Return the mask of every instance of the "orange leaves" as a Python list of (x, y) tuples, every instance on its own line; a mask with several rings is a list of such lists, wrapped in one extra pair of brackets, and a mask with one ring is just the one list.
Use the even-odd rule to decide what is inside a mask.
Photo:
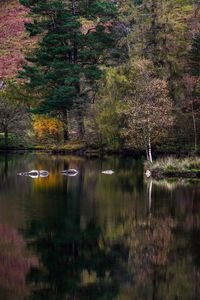
[(63, 135), (63, 127), (62, 122), (55, 118), (46, 116), (47, 115), (40, 115), (34, 117), (34, 125), (33, 123), (34, 130), (36, 134), (36, 139), (37, 137), (38, 141), (47, 142), (57, 142), (62, 139)]

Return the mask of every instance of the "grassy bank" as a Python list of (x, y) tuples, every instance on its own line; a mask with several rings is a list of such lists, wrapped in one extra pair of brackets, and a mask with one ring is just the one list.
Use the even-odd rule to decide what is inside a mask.
[(84, 150), (87, 148), (86, 144), (83, 142), (68, 142), (68, 143), (56, 145), (56, 144), (41, 145), (35, 144), (23, 144), (19, 145), (10, 143), (8, 147), (7, 148), (3, 145), (0, 144), (0, 150), (17, 150), (31, 150), (52, 152), (56, 151), (61, 152), (68, 151), (70, 152)]
[(0, 143), (0, 152), (11, 152), (32, 151), (56, 154), (69, 154), (82, 155), (98, 157), (104, 155), (102, 154), (115, 155), (122, 155), (136, 157), (140, 157), (145, 154), (144, 153), (133, 149), (129, 149), (125, 148), (114, 149), (106, 147), (101, 148), (96, 145), (90, 145), (85, 142), (86, 141), (80, 140), (73, 141), (75, 140), (71, 141), (68, 141), (64, 144), (42, 144), (44, 145), (38, 144), (33, 144), (29, 143), (25, 144), (9, 143), (9, 147), (6, 148), (3, 144)]
[(145, 167), (146, 171), (148, 169), (151, 171), (152, 177), (157, 178), (173, 177), (192, 178), (200, 178), (200, 157), (175, 158), (171, 157), (167, 157), (165, 158), (159, 159), (152, 163), (153, 164), (146, 163)]
[(93, 156), (99, 156), (102, 154), (102, 150), (100, 149), (89, 147), (85, 142), (79, 141), (70, 141), (64, 144), (59, 144), (34, 145), (28, 144), (30, 145), (23, 144), (19, 145), (15, 145), (11, 144), (7, 148), (3, 145), (0, 145), (0, 152), (5, 153), (30, 152), (37, 152), (55, 154), (72, 154), (76, 155)]

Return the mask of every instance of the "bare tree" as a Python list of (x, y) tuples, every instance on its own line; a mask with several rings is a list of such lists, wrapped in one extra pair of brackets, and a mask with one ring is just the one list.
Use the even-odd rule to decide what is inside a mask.
[(194, 152), (196, 153), (198, 150), (198, 125), (197, 127), (198, 121), (200, 114), (200, 99), (199, 95), (195, 91), (197, 87), (197, 79), (195, 76), (187, 75), (186, 75), (184, 79), (185, 81), (186, 92), (186, 96), (184, 100), (184, 102), (182, 106), (182, 111), (185, 113), (190, 115), (191, 117), (193, 127), (194, 145)]
[(4, 144), (7, 149), (8, 145), (8, 137), (9, 133), (14, 135), (18, 138), (23, 140), (24, 137), (30, 121), (30, 118), (26, 108), (24, 104), (21, 102), (17, 100), (6, 99), (6, 96), (4, 96), (0, 95), (0, 130), (4, 135)]
[(129, 81), (129, 92), (126, 98), (127, 106), (125, 113), (127, 117), (128, 128), (125, 133), (128, 143), (146, 150), (147, 161), (153, 162), (152, 153), (152, 144), (165, 135), (167, 128), (172, 125), (173, 121), (172, 112), (172, 102), (168, 94), (167, 82), (164, 80), (156, 78), (152, 70), (153, 68), (151, 62), (147, 60), (141, 60), (133, 63), (131, 67), (131, 74), (128, 75)]

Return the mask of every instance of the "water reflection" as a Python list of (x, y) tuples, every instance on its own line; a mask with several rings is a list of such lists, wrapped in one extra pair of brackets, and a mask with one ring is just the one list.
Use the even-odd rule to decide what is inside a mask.
[[(23, 234), (23, 238), (28, 246), (27, 251), (34, 254), (38, 261), (38, 265), (33, 265), (23, 273), (26, 278), (25, 286), (29, 294), (24, 293), (21, 284), (17, 284), (21, 294), (12, 296), (12, 284), (10, 279), (6, 287), (11, 293), (2, 299), (56, 300), (69, 299), (108, 299), (125, 300), (132, 299), (151, 300), (199, 299), (200, 287), (200, 191), (198, 182), (180, 181), (163, 181), (159, 182), (149, 179), (145, 179), (143, 174), (142, 161), (125, 158), (110, 157), (103, 160), (69, 156), (29, 155), (0, 157), (0, 222), (15, 229), (16, 235)], [(36, 178), (22, 177), (15, 175), (21, 171), (35, 169), (49, 171), (49, 176)], [(63, 176), (59, 172), (67, 169), (76, 169), (80, 172), (75, 177)], [(115, 170), (113, 176), (105, 176), (101, 170)], [(4, 278), (0, 276), (0, 286), (4, 286)], [(26, 260), (26, 255), (21, 251), (22, 258)]]
[(84, 226), (86, 228), (81, 228), (80, 219), (71, 217), (69, 213), (67, 216), (63, 214), (55, 224), (43, 224), (33, 223), (27, 232), (28, 236), (33, 239), (31, 247), (39, 256), (41, 260), (41, 268), (36, 270), (29, 274), (29, 282), (38, 282), (38, 286), (43, 288), (36, 289), (30, 299), (108, 299), (114, 299), (118, 291), (118, 286), (115, 281), (114, 270), (117, 263), (116, 259), (111, 254), (109, 248), (104, 241), (101, 230), (92, 221)]
[(27, 246), (21, 235), (14, 229), (8, 226), (9, 225), (0, 224), (0, 295), (1, 299), (7, 300), (14, 299), (12, 300), (25, 299), (29, 295), (30, 291), (30, 287), (26, 282), (26, 278), (28, 274), (30, 269), (37, 266), (37, 258), (29, 253), (26, 248)]
[[(134, 282), (132, 298), (130, 299), (199, 299), (199, 292), (200, 277), (199, 268), (197, 263), (193, 263), (195, 258), (199, 261), (199, 248), (197, 240), (197, 236), (193, 235), (193, 230), (186, 230), (184, 224), (178, 223), (177, 220), (170, 217), (160, 216), (157, 215), (156, 218), (151, 216), (145, 221), (136, 224), (132, 221), (131, 240), (129, 246), (129, 266), (132, 271)], [(198, 238), (199, 236), (199, 229), (198, 231)]]

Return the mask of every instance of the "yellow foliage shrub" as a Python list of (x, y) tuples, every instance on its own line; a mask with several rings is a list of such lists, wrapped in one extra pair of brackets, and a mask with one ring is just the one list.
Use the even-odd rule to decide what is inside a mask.
[(62, 141), (63, 137), (63, 126), (61, 121), (56, 118), (51, 117), (44, 115), (36, 115), (34, 118), (34, 120), (33, 125), (37, 141), (41, 143), (58, 143)]

